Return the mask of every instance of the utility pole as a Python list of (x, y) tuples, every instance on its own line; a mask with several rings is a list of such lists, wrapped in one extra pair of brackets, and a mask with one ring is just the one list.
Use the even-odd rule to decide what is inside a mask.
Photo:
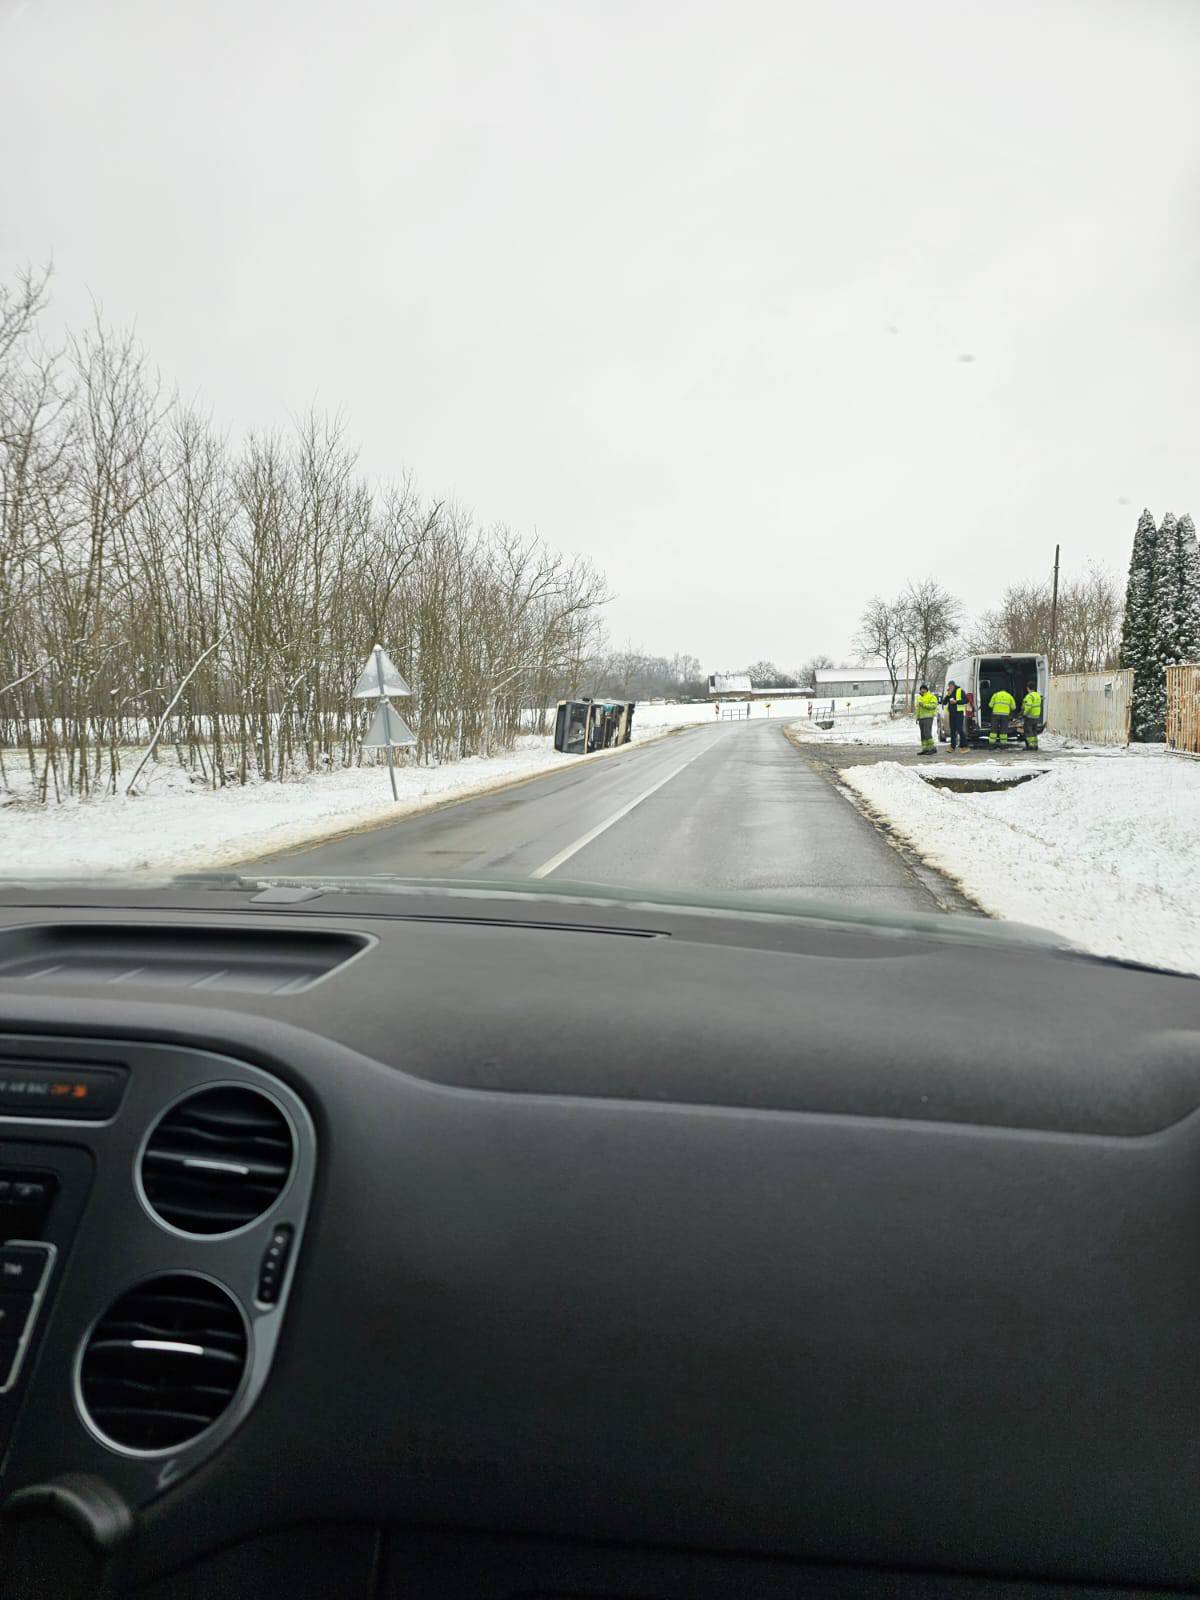
[(1055, 672), (1056, 666), (1058, 591), (1059, 577), (1060, 545), (1056, 544), (1053, 576), (1051, 626), (1050, 633), (1050, 659), (1049, 664), (1051, 675)]

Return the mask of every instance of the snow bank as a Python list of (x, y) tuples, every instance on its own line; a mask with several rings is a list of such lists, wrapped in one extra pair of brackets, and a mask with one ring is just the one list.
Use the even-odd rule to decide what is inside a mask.
[(0, 870), (90, 875), (108, 871), (185, 871), (227, 867), (268, 852), (281, 852), (344, 830), (405, 815), (437, 801), (462, 798), (541, 771), (560, 760), (546, 738), (522, 738), (515, 750), (491, 759), (473, 758), (439, 767), (398, 767), (399, 804), (393, 802), (385, 766), (335, 770), (285, 782), (259, 783), (213, 791), (195, 783), (176, 765), (157, 766), (138, 797), (100, 797), (40, 807), (8, 803), (0, 807)]
[[(1170, 756), (1147, 760), (1112, 750), (1101, 756), (1074, 756), (1054, 762), (1042, 777), (1008, 790), (975, 795), (938, 790), (921, 779), (921, 769), (890, 762), (844, 769), (842, 778), (930, 863), (955, 879), (976, 902), (994, 915), (1041, 926), (1092, 952), (1193, 973), (1200, 972), (1200, 764)], [(975, 775), (1014, 770), (1001, 760), (970, 764)]]

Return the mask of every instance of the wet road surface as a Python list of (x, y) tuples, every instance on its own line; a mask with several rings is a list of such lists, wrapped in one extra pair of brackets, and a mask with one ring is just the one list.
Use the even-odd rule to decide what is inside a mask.
[(286, 875), (383, 873), (425, 877), (505, 877), (746, 893), (765, 899), (812, 899), (892, 910), (936, 911), (940, 906), (928, 883), (833, 784), (825, 760), (815, 764), (784, 736), (790, 717), (707, 725), (581, 762), (564, 756), (562, 772), (255, 864)]

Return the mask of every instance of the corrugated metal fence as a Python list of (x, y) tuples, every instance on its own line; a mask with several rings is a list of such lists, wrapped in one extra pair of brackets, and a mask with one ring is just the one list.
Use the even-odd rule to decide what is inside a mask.
[(1124, 745), (1129, 743), (1134, 672), (1130, 668), (1096, 673), (1059, 674), (1051, 677), (1047, 705), (1047, 726), (1051, 731), (1095, 744)]
[(1186, 664), (1166, 667), (1167, 693), (1166, 740), (1170, 748), (1193, 753), (1200, 753), (1200, 665)]

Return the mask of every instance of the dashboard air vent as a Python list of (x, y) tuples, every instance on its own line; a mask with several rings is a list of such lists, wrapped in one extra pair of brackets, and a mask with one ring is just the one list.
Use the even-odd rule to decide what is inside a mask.
[(92, 1424), (108, 1441), (126, 1449), (149, 1452), (176, 1448), (202, 1435), (225, 1412), (238, 1389), (246, 1363), (247, 1345), (243, 1316), (230, 1294), (210, 1280), (182, 1272), (155, 1277), (121, 1296), (95, 1326), (81, 1359), (80, 1398)]
[(293, 1160), (293, 1143), (289, 1123), (275, 1103), (257, 1090), (236, 1086), (223, 1086), (197, 1091), (169, 1109), (152, 1130), (141, 1158), (141, 1183), (148, 1205), (161, 1220), (188, 1234), (212, 1236), (232, 1232), (254, 1221), (271, 1207), (287, 1183)]

